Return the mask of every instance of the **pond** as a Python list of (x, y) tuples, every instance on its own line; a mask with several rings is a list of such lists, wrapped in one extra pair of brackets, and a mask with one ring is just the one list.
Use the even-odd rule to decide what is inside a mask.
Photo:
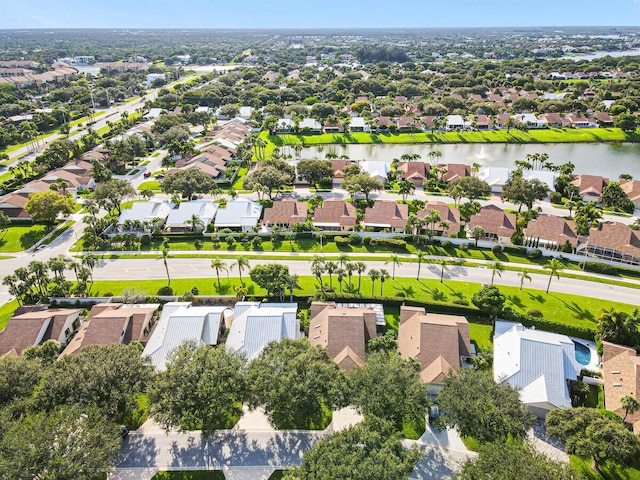
[[(548, 153), (550, 161), (556, 164), (571, 162), (575, 164), (575, 173), (600, 175), (615, 179), (622, 173), (631, 174), (635, 179), (640, 179), (640, 143), (575, 143), (573, 144), (375, 144), (325, 145), (319, 153), (316, 147), (305, 148), (301, 154), (302, 158), (324, 158), (328, 152), (345, 155), (354, 160), (379, 160), (391, 162), (395, 158), (400, 158), (402, 154), (419, 154), (423, 161), (429, 161), (428, 153), (435, 150), (440, 151), (442, 155), (438, 160), (439, 163), (458, 163), (487, 165), (505, 167), (513, 167), (515, 160), (524, 160), (527, 153)], [(290, 148), (285, 146), (282, 153), (296, 154), (292, 151), (287, 153)]]

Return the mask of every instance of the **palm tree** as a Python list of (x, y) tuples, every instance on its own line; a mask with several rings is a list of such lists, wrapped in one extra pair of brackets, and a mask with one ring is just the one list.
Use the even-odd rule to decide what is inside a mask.
[(415, 191), (415, 185), (410, 181), (406, 179), (404, 179), (399, 182), (398, 183), (398, 192), (402, 197), (403, 201), (407, 201), (407, 196), (411, 194)]
[(532, 279), (530, 275), (524, 270), (523, 270), (517, 274), (520, 279), (520, 290), (522, 290), (524, 281), (527, 280), (531, 283)]
[(240, 282), (243, 286), (244, 285), (242, 277), (242, 272), (245, 268), (248, 269), (250, 268), (249, 260), (245, 257), (244, 256), (240, 256), (236, 258), (236, 262), (235, 264), (238, 270)]
[(355, 263), (351, 262), (347, 262), (345, 265), (345, 269), (347, 273), (348, 279), (349, 290), (351, 290), (352, 286), (352, 277), (353, 273), (357, 270), (357, 266)]
[(471, 230), (471, 235), (473, 239), (474, 237), (475, 243), (475, 247), (479, 246), (478, 245), (478, 240), (484, 236), (486, 232), (485, 231), (483, 227), (477, 226)]
[(347, 262), (349, 262), (349, 256), (345, 253), (341, 253), (338, 258), (338, 261), (340, 265), (340, 267), (344, 268)]
[(361, 282), (362, 274), (366, 272), (367, 268), (366, 264), (363, 262), (356, 262), (355, 265), (356, 265), (356, 269), (358, 273), (358, 285), (357, 290), (359, 294), (360, 292), (361, 286)]
[(324, 266), (325, 268), (326, 273), (328, 273), (329, 277), (329, 288), (332, 289), (332, 276), (336, 271), (339, 267), (339, 266), (340, 265), (335, 262), (331, 261), (326, 261)]
[(559, 272), (563, 270), (564, 266), (560, 261), (555, 258), (551, 258), (543, 268), (550, 270), (550, 274), (546, 292), (548, 295), (551, 280), (554, 275), (559, 279)]
[(564, 204), (565, 208), (569, 209), (569, 216), (571, 219), (573, 210), (577, 208), (578, 206), (578, 202), (571, 200), (569, 200)]
[(322, 280), (322, 274), (326, 271), (325, 264), (325, 259), (318, 255), (314, 255), (311, 264), (311, 272), (315, 275), (320, 286), (322, 288), (323, 285)]
[(144, 189), (139, 192), (139, 195), (148, 201), (149, 200), (153, 197), (155, 196), (155, 194), (152, 190), (148, 189)]
[(161, 250), (161, 256), (157, 258), (162, 258), (166, 272), (168, 281), (168, 286), (170, 286), (171, 279), (169, 273), (168, 264), (167, 260), (169, 255), (169, 249), (167, 245), (163, 245), (162, 249)]
[(372, 290), (371, 295), (374, 296), (374, 293), (375, 281), (380, 278), (380, 271), (376, 269), (370, 269), (369, 272), (369, 276), (371, 280), (372, 284)]
[(293, 275), (288, 275), (287, 280), (288, 285), (290, 293), (290, 303), (293, 303), (293, 290), (296, 289), (300, 289), (299, 281), (298, 283), (299, 278), (297, 274), (291, 274)]
[(425, 252), (419, 251), (418, 251), (416, 255), (416, 256), (418, 260), (418, 266), (417, 275), (416, 279), (419, 280), (420, 278), (421, 265), (423, 261), (427, 258), (427, 254)]
[(220, 272), (223, 271), (228, 271), (228, 269), (226, 263), (221, 260), (218, 258), (219, 259), (212, 260), (211, 266), (216, 272), (218, 287), (219, 289), (220, 287)]
[(343, 291), (343, 282), (345, 275), (347, 275), (345, 268), (341, 267), (337, 268), (335, 272), (339, 283), (339, 289), (341, 295)]
[(441, 259), (439, 262), (441, 266), (441, 272), (440, 279), (440, 283), (443, 283), (444, 275), (445, 271), (448, 270), (447, 264), (447, 260), (445, 259)]
[(402, 264), (400, 258), (397, 254), (392, 254), (389, 261), (385, 262), (385, 265), (391, 263), (392, 265), (392, 279), (395, 280), (395, 274), (396, 266), (400, 266)]
[(383, 288), (385, 280), (389, 278), (390, 276), (387, 270), (383, 269), (380, 269), (380, 278), (379, 276), (380, 282), (380, 296), (383, 296)]
[(244, 301), (245, 298), (248, 292), (248, 290), (243, 284), (239, 285), (234, 289), (236, 293), (236, 299), (239, 301)]
[(623, 418), (623, 422), (625, 422), (628, 415), (637, 412), (640, 408), (640, 403), (634, 396), (626, 395), (620, 398), (620, 406), (624, 409), (625, 413)]
[(499, 261), (496, 260), (493, 265), (492, 270), (491, 286), (492, 285), (493, 285), (496, 273), (501, 279), (501, 277), (502, 273), (505, 269), (504, 265)]
[(200, 227), (204, 227), (204, 222), (198, 215), (194, 214), (193, 213), (190, 219), (185, 221), (185, 224), (190, 226), (191, 227), (191, 231), (194, 232)]

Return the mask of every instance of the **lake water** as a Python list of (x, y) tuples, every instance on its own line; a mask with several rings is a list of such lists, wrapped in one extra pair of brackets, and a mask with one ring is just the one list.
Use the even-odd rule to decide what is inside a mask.
[[(319, 153), (316, 147), (305, 148), (301, 154), (302, 158), (325, 158), (326, 153), (333, 152), (339, 155), (345, 155), (354, 160), (379, 160), (391, 162), (395, 158), (400, 158), (402, 154), (420, 154), (422, 160), (429, 162), (428, 153), (436, 149), (442, 154), (437, 163), (458, 163), (487, 165), (505, 167), (513, 167), (515, 160), (524, 160), (527, 153), (547, 153), (550, 161), (556, 164), (571, 162), (576, 165), (575, 172), (580, 173), (606, 176), (615, 180), (622, 173), (628, 173), (640, 181), (640, 143), (595, 144), (585, 143), (577, 144), (400, 144), (325, 145)], [(283, 147), (283, 153), (289, 153), (287, 147)], [(296, 156), (292, 150), (290, 154)]]
[(577, 61), (586, 60), (590, 61), (594, 59), (601, 58), (607, 56), (615, 57), (634, 56), (640, 56), (640, 49), (629, 49), (631, 50), (617, 51), (603, 51), (595, 52), (587, 54), (575, 55), (570, 54), (560, 57), (564, 59), (569, 59)]

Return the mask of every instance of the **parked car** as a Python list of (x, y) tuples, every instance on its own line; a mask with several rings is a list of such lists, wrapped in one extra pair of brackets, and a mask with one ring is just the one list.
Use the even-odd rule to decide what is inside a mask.
[(154, 178), (157, 180), (160, 180), (165, 178), (165, 175), (163, 174), (158, 174), (157, 176), (156, 174)]
[(151, 172), (147, 172), (149, 171), (146, 172), (143, 174), (144, 178), (149, 178), (151, 176)]

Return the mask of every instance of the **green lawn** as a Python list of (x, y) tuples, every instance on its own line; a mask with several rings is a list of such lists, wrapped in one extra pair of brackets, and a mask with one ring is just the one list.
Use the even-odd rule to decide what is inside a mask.
[(161, 191), (160, 186), (160, 181), (154, 180), (147, 180), (139, 185), (138, 190), (138, 191), (147, 190), (157, 191)]
[(50, 227), (40, 224), (29, 225), (28, 226), (16, 225), (9, 226), (6, 232), (0, 233), (0, 252), (17, 252), (25, 250), (31, 247), (46, 235), (51, 229)]
[(574, 143), (597, 142), (636, 142), (640, 140), (640, 133), (626, 133), (617, 128), (562, 129), (552, 128), (546, 129), (523, 131), (515, 129), (507, 130), (448, 132), (384, 133), (385, 134), (365, 133), (302, 135), (289, 134), (277, 135), (268, 135), (268, 132), (262, 132), (260, 136), (269, 143), (265, 150), (265, 155), (269, 155), (274, 147), (302, 143), (306, 146), (313, 145), (344, 144), (377, 144), (386, 143), (401, 144), (434, 143), (440, 144), (453, 143)]
[(493, 328), (490, 324), (482, 323), (477, 323), (478, 319), (469, 318), (470, 326), (470, 338), (476, 345), (476, 351), (492, 351), (493, 346), (492, 343), (492, 338)]
[[(594, 330), (602, 308), (613, 307), (630, 313), (636, 306), (575, 295), (555, 293), (545, 294), (543, 290), (527, 289), (520, 290), (516, 287), (501, 286), (500, 290), (507, 298), (507, 304), (519, 312), (524, 313), (531, 309), (539, 310), (546, 320), (562, 325), (578, 326)], [(448, 281), (441, 283), (437, 280), (399, 278), (395, 281), (389, 280), (385, 282), (383, 292), (385, 296), (392, 296), (401, 290), (408, 298), (443, 305), (452, 305), (454, 301), (470, 301), (473, 294), (481, 288), (478, 284), (470, 282)], [(239, 285), (239, 278), (233, 278), (228, 280), (222, 275), (220, 288), (218, 289), (212, 269), (211, 278), (201, 279), (173, 279), (171, 285), (175, 293), (179, 295), (197, 286), (201, 295), (234, 295), (234, 288)], [(112, 281), (96, 281), (91, 294), (100, 295), (107, 293), (118, 295), (122, 293), (123, 289), (132, 287), (130, 280), (116, 280)], [(311, 296), (315, 294), (318, 287), (314, 277), (304, 276), (299, 279), (301, 289), (294, 292), (298, 296)], [(166, 285), (166, 280), (137, 280), (135, 287), (152, 295), (156, 293), (160, 287)], [(488, 347), (490, 331), (485, 325), (474, 327), (473, 338), (479, 346)], [(248, 289), (248, 295), (261, 298), (267, 293), (245, 277), (245, 283)], [(371, 294), (371, 280), (365, 275), (362, 279), (362, 294), (368, 298)], [(380, 295), (379, 282), (375, 283), (375, 295)], [(334, 288), (338, 287), (336, 278), (333, 278)]]
[(19, 306), (17, 300), (13, 300), (13, 301), (5, 303), (4, 305), (0, 306), (0, 331), (4, 329), (9, 320), (13, 315), (15, 311)]
[(238, 191), (243, 189), (243, 181), (248, 172), (248, 168), (242, 167), (238, 170), (238, 173), (232, 185), (232, 188), (237, 191)]
[(606, 464), (602, 469), (601, 473), (596, 472), (592, 467), (590, 462), (581, 459), (575, 456), (570, 456), (570, 464), (573, 470), (584, 480), (640, 480), (640, 470), (633, 468), (620, 466), (610, 463)]
[(153, 480), (226, 480), (223, 472), (219, 470), (214, 470), (212, 471), (183, 471), (159, 472), (151, 478)]

